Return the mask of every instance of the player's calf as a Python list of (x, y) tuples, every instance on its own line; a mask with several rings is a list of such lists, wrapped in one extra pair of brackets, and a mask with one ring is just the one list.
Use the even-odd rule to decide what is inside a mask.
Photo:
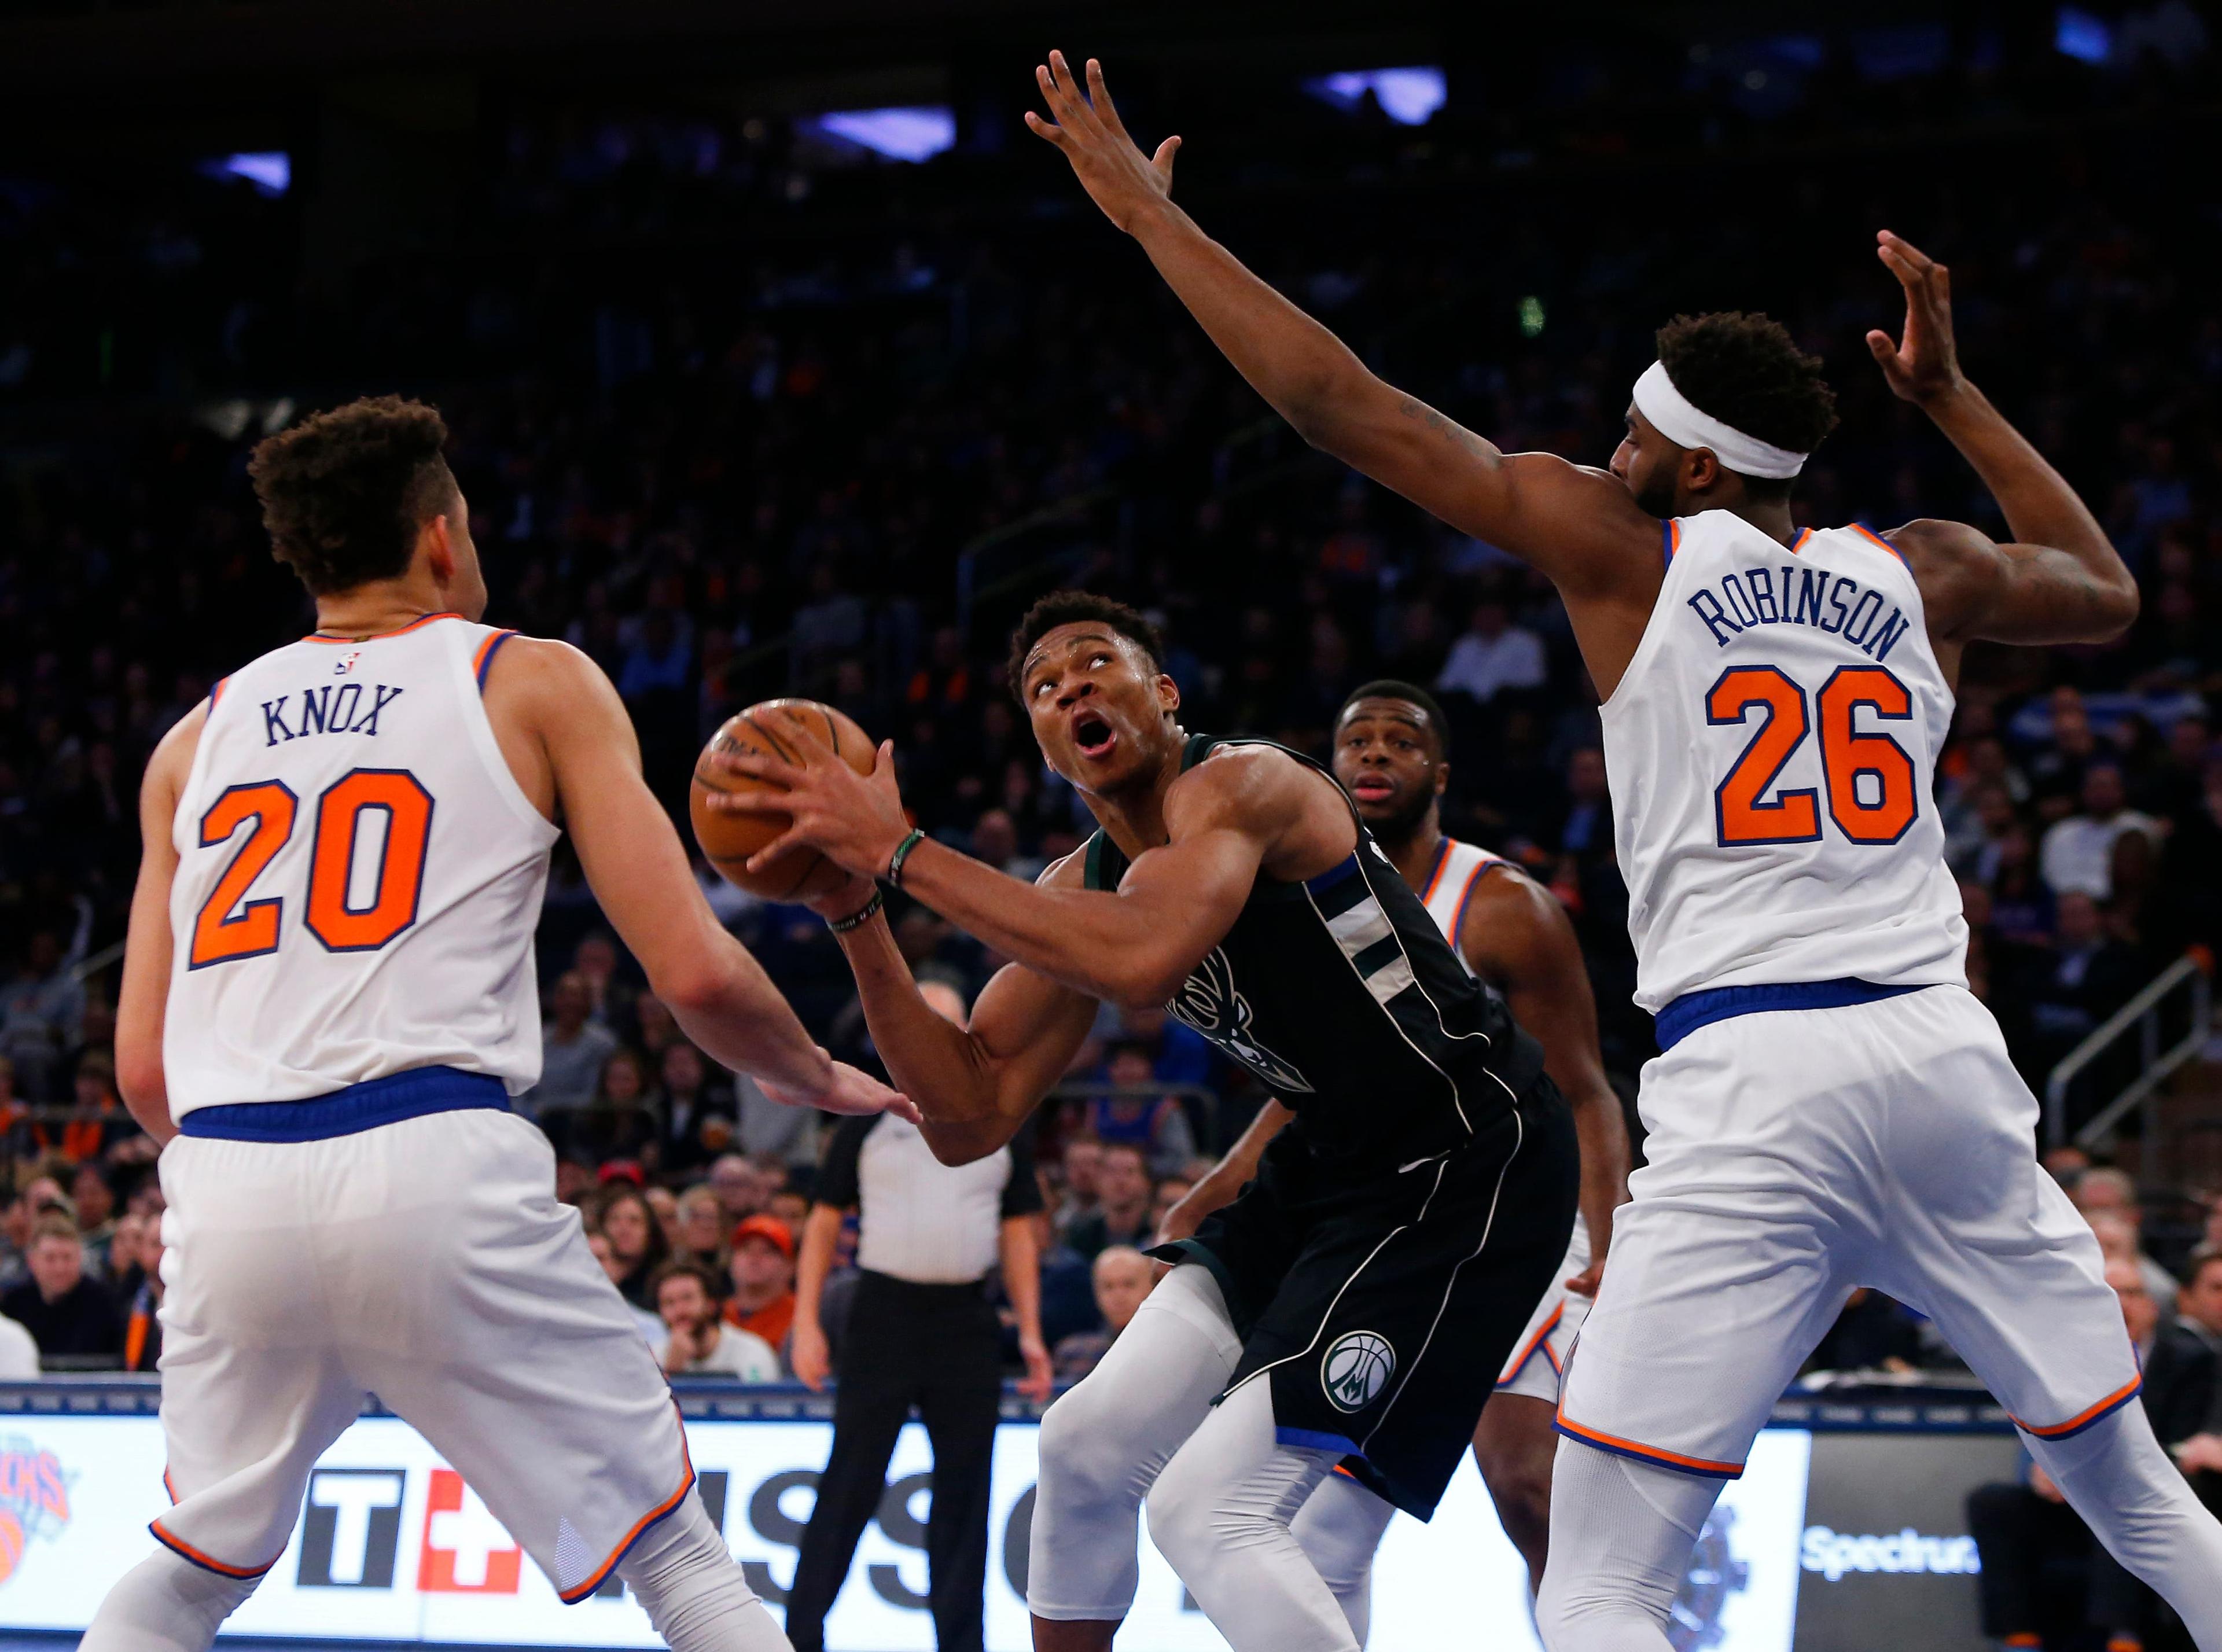
[(649, 1615), (652, 1626), (673, 1652), (792, 1652), (791, 1643), (753, 1591), (695, 1494), (690, 1492), (670, 1516), (649, 1529), (622, 1562), (618, 1570)]
[(1505, 1533), (1529, 1568), (1531, 1591), (1540, 1587), (1545, 1567), (1549, 1536), (1552, 1473), (1557, 1448), (1553, 1405), (1526, 1395), (1500, 1392), (1489, 1400), (1474, 1437), (1473, 1454)]
[(128, 1572), (108, 1592), (80, 1643), (79, 1652), (208, 1652), (223, 1622), (252, 1594), (262, 1574), (236, 1579), (197, 1565), (163, 1548)]

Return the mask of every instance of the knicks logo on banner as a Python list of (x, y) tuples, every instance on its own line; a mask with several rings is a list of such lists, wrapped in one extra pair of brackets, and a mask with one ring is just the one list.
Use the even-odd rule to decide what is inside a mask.
[(442, 1467), (430, 1471), (417, 1586), (420, 1592), (515, 1595), (519, 1587), (522, 1552), (508, 1532), (455, 1470)]
[(26, 1547), (33, 1538), (55, 1538), (71, 1518), (67, 1479), (57, 1455), (20, 1436), (0, 1437), (0, 1585), (14, 1575), (23, 1559)]

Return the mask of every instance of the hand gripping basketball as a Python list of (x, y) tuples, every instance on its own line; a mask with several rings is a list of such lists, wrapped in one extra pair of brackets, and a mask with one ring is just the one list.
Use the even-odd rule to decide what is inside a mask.
[[(911, 828), (895, 779), (892, 743), (881, 744), (867, 771), (812, 725), (823, 719), (803, 714), (808, 702), (769, 702), (744, 713), (726, 727), (747, 739), (716, 740), (697, 763), (694, 816), (700, 838), (707, 820), (739, 824), (738, 818), (787, 817), (786, 829), (749, 854), (741, 870), (751, 879), (763, 876), (785, 857), (813, 850), (849, 875), (878, 876)], [(797, 891), (778, 898), (808, 898)]]

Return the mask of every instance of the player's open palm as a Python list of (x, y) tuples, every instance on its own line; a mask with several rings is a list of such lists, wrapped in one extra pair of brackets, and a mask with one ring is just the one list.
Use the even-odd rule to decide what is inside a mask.
[(1125, 129), (1107, 89), (1097, 60), (1087, 61), (1085, 91), (1060, 52), (1051, 51), (1047, 64), (1037, 67), (1037, 79), (1049, 110), (1049, 119), (1028, 110), (1026, 118), (1030, 129), (1063, 151), (1087, 192), (1116, 226), (1132, 233), (1138, 215), (1170, 197), (1173, 160), (1182, 141), (1178, 136), (1166, 137), (1152, 156), (1146, 156)]
[(846, 1063), (833, 1063), (832, 1084), (821, 1093), (811, 1095), (758, 1079), (759, 1087), (773, 1100), (786, 1105), (807, 1106), (829, 1113), (850, 1115), (870, 1115), (888, 1112), (915, 1124), (921, 1121), (918, 1109), (907, 1097)]
[(1962, 382), (1951, 322), (1949, 269), (1930, 259), (1892, 231), (1884, 230), (1878, 235), (1878, 256), (1899, 280), (1907, 298), (1902, 339), (1894, 343), (1881, 329), (1869, 331), (1866, 340), (1895, 395), (1916, 404), (1930, 404), (1958, 389)]

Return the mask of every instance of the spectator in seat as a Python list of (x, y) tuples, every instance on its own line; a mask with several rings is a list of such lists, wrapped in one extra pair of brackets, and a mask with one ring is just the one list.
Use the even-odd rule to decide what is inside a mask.
[(1058, 1380), (1074, 1382), (1089, 1374), (1135, 1315), (1154, 1285), (1156, 1266), (1138, 1249), (1123, 1244), (1107, 1247), (1095, 1257), (1091, 1272), (1094, 1294), (1102, 1324), (1097, 1329), (1075, 1333), (1060, 1340), (1052, 1354)]
[[(1144, 1095), (1097, 1096), (1089, 1101), (1089, 1131), (1103, 1144), (1124, 1143), (1142, 1148), (1153, 1176), (1174, 1173), (1196, 1156), (1194, 1132), (1179, 1102), (1172, 1096)], [(1108, 1083), (1133, 1090), (1146, 1090), (1155, 1079), (1149, 1048), (1131, 1039), (1114, 1046), (1105, 1069)]]
[(687, 1188), (678, 1197), (678, 1237), (674, 1253), (711, 1269), (713, 1278), (713, 1293), (723, 1296), (728, 1258), (727, 1240), (729, 1228), (715, 1192), (706, 1182)]
[(42, 1359), (50, 1360), (59, 1356), (120, 1356), (122, 1350), (122, 1322), (116, 1300), (106, 1285), (86, 1275), (83, 1249), (73, 1222), (55, 1214), (41, 1219), (35, 1229), (28, 1258), (30, 1279), (0, 1297), (0, 1314), (22, 1324), (37, 1342)]
[(731, 1142), (734, 1122), (730, 1101), (712, 1084), (708, 1062), (699, 1049), (682, 1039), (664, 1047), (660, 1065), (664, 1109), (657, 1125), (656, 1159), (659, 1170), (667, 1175), (697, 1171), (714, 1156), (706, 1139), (706, 1128), (714, 1119), (724, 1121), (723, 1140)]
[(669, 1254), (663, 1228), (640, 1186), (618, 1179), (607, 1184), (595, 1200), (595, 1228), (609, 1243), (613, 1278), (625, 1299), (637, 1309), (653, 1310), (648, 1283)]
[(543, 1069), (540, 1081), (521, 1099), (520, 1109), (545, 1125), (567, 1126), (570, 1116), (593, 1101), (605, 1062), (618, 1048), (616, 1038), (605, 1026), (589, 1019), (592, 1002), (585, 976), (574, 970), (560, 976), (549, 993), (549, 1014), (543, 1027)]
[(2031, 1055), (2039, 1077), (2066, 1055), (2143, 984), (2137, 953), (2109, 936), (2098, 902), (2087, 893), (2072, 890), (2057, 897), (2056, 943), (2051, 952), (2035, 955), (2022, 987), (2031, 1033)]
[(1503, 690), (1538, 688), (1547, 681), (1547, 663), (1542, 641), (1535, 633), (1513, 624), (1504, 602), (1491, 597), (1475, 605), (1466, 631), (1456, 641), (1434, 687), (1441, 693), (1461, 692), (1484, 707)]
[(739, 1153), (722, 1154), (712, 1163), (706, 1183), (719, 1203), (727, 1233), (750, 1216), (762, 1213), (768, 1195), (755, 1165)]
[(660, 1268), (653, 1279), (655, 1303), (668, 1333), (657, 1355), (667, 1376), (723, 1376), (755, 1383), (777, 1382), (781, 1376), (779, 1359), (771, 1347), (748, 1331), (722, 1325), (716, 1292), (717, 1277), (700, 1263), (676, 1259)]
[(1880, 1370), (1902, 1374), (1918, 1370), (1921, 1361), (1919, 1327), (1905, 1308), (1889, 1297), (1865, 1286), (1855, 1289), (1837, 1319), (1806, 1364), (1810, 1370), (1842, 1372)]
[(28, 1278), (28, 1254), (39, 1220), (50, 1211), (66, 1210), (66, 1202), (60, 1184), (50, 1175), (39, 1174), (28, 1180), (0, 1215), (0, 1293), (14, 1288)]
[[(1980, 1486), (1968, 1497), (1968, 1521), (1981, 1560), (1979, 1586), (1983, 1632), (2005, 1645), (2063, 1652), (2100, 1643), (2113, 1648), (2143, 1647), (2156, 1617), (2154, 1597), (2100, 1548), (2043, 1468), (2031, 1462), (2023, 1482)], [(2209, 1417), (2213, 1404), (2218, 1356), (2191, 1332), (2162, 1321), (2162, 1313), (2133, 1262), (2118, 1259), (2108, 1263), (2106, 1276), (2121, 1300), (2125, 1323), (2144, 1370), (2142, 1403), (2162, 1445), (2173, 1448), (2193, 1438)]]
[(70, 1114), (57, 1131), (47, 1126), (39, 1134), (52, 1139), (44, 1144), (57, 1149), (70, 1164), (76, 1165), (98, 1159), (127, 1138), (140, 1133), (139, 1128), (124, 1108), (116, 1091), (113, 1065), (105, 1054), (89, 1054), (79, 1062), (73, 1083), (73, 1102)]
[(2175, 1298), (2178, 1322), (2200, 1336), (2222, 1354), (2222, 1247), (2203, 1245), (2193, 1252), (2187, 1264), (2187, 1274)]
[(116, 1230), (116, 1191), (110, 1171), (99, 1161), (87, 1161), (78, 1165), (72, 1176), (71, 1189), (81, 1242), (85, 1248), (87, 1271), (97, 1278), (108, 1278), (112, 1272), (110, 1253)]
[(118, 1292), (125, 1309), (122, 1369), (132, 1372), (156, 1370), (162, 1347), (162, 1329), (159, 1316), (166, 1289), (160, 1270), (165, 1247), (161, 1240), (160, 1216), (129, 1211), (118, 1222), (116, 1250), (128, 1253), (132, 1275)]
[(2040, 857), (2043, 878), (2057, 897), (2077, 892), (2103, 904), (2112, 894), (2112, 863), (2116, 839), (2132, 831), (2157, 840), (2157, 825), (2149, 817), (2128, 808), (2122, 770), (2112, 762), (2097, 762), (2086, 767), (2080, 788), (2081, 811), (2054, 824), (2044, 834)]
[(35, 1098), (50, 1096), (61, 1075), (63, 1054), (77, 1044), (86, 998), (83, 986), (74, 977), (72, 966), (82, 943), (66, 952), (58, 931), (43, 927), (32, 933), (10, 980), (0, 986), (0, 1052), (13, 1063), (16, 1080), (25, 1095)]
[[(598, 1229), (589, 1229), (587, 1235), (588, 1248), (614, 1286), (618, 1285), (629, 1271), (617, 1256), (607, 1236)], [(643, 1339), (652, 1349), (661, 1346), (667, 1334), (661, 1318), (653, 1311), (625, 1300), (620, 1291), (620, 1300)]]
[(1065, 1234), (1064, 1243), (1084, 1259), (1092, 1259), (1112, 1244), (1144, 1247), (1152, 1240), (1152, 1209), (1153, 1188), (1143, 1149), (1129, 1142), (1104, 1142), (1098, 1172), (1100, 1209), (1093, 1215), (1076, 1221)]
[(767, 1215), (755, 1215), (744, 1220), (732, 1231), (729, 1276), (733, 1287), (724, 1310), (726, 1323), (753, 1334), (783, 1355), (794, 1316), (795, 1248), (791, 1231), (784, 1223)]
[(1064, 1186), (1063, 1196), (1051, 1215), (1053, 1230), (1061, 1236), (1068, 1233), (1075, 1223), (1097, 1214), (1102, 1144), (1092, 1136), (1076, 1135), (1065, 1143), (1061, 1159)]

